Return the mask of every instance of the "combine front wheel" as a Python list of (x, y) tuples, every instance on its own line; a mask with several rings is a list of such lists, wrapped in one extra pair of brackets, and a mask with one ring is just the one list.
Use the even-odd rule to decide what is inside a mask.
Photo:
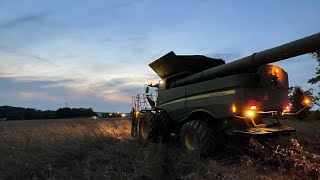
[(159, 137), (159, 121), (156, 115), (151, 112), (146, 112), (142, 114), (139, 120), (139, 138), (145, 140), (149, 140), (155, 142), (157, 142)]
[(186, 150), (193, 151), (197, 151), (203, 156), (207, 156), (212, 152), (214, 151), (215, 147), (215, 141), (213, 132), (208, 126), (206, 122), (199, 120), (194, 120), (185, 124), (182, 129), (181, 134), (181, 139), (182, 145)]

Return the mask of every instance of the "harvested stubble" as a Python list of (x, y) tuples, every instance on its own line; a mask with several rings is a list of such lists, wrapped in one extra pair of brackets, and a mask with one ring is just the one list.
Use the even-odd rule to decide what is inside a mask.
[[(290, 148), (290, 138), (281, 139), (273, 143), (273, 147), (261, 145), (265, 147), (263, 154), (255, 145), (248, 146), (251, 151), (244, 153), (240, 150), (228, 149), (224, 152), (207, 159), (203, 159), (194, 154), (184, 152), (174, 143), (168, 145), (148, 143), (143, 143), (130, 137), (130, 122), (126, 120), (107, 121), (103, 120), (74, 119), (74, 120), (15, 121), (11, 122), (0, 122), (0, 179), (286, 179), (317, 178), (317, 172), (308, 173), (307, 169), (299, 169), (299, 166), (287, 168), (283, 165), (270, 160), (282, 160), (286, 157), (276, 153), (276, 148), (279, 143), (279, 148)], [(319, 123), (311, 122), (287, 122), (301, 130), (293, 137), (303, 144), (307, 144), (305, 151), (319, 154), (319, 125)], [(316, 161), (309, 161), (316, 164)], [(314, 131), (309, 129), (313, 127)], [(270, 157), (265, 159), (261, 157)]]

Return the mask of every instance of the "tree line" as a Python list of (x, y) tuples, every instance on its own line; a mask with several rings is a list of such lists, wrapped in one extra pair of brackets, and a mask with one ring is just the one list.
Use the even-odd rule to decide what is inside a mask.
[[(305, 97), (308, 97), (311, 101), (311, 107), (314, 107), (314, 109), (318, 109), (313, 112), (313, 114), (317, 114), (312, 118), (320, 118), (320, 110), (319, 112), (320, 104), (320, 92), (318, 92), (318, 95), (315, 95), (312, 88), (305, 90), (300, 86), (296, 86), (289, 87), (289, 94), (288, 99), (289, 103), (291, 103), (293, 112), (296, 112), (303, 108), (303, 101)], [(319, 64), (317, 68), (316, 69), (315, 77), (309, 78), (308, 83), (312, 84), (316, 84), (320, 83), (320, 50), (310, 54), (316, 59)], [(311, 108), (306, 108), (305, 110), (298, 114), (297, 113), (297, 118), (301, 120), (306, 118), (310, 113)]]
[(96, 115), (96, 113), (91, 109), (93, 108), (69, 108), (67, 107), (63, 108), (59, 108), (59, 109), (55, 111), (51, 110), (47, 110), (43, 111), (31, 108), (14, 107), (10, 106), (0, 106), (0, 119), (5, 120), (21, 120), (42, 119), (58, 119), (65, 118), (86, 117), (90, 117)]

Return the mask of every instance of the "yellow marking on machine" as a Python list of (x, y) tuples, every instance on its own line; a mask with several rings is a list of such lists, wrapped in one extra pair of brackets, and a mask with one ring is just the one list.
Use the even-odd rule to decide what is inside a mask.
[(208, 93), (204, 94), (191, 96), (178, 99), (165, 103), (160, 105), (160, 107), (166, 105), (176, 103), (182, 102), (190, 100), (194, 100), (206, 98), (220, 96), (232, 95), (235, 94), (235, 90), (227, 90), (229, 91), (224, 91)]

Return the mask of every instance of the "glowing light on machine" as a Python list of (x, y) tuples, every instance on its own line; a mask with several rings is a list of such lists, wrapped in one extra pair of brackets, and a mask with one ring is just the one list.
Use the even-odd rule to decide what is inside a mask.
[(159, 80), (159, 84), (163, 84), (163, 80)]
[(269, 69), (269, 74), (274, 75), (272, 76), (277, 76), (278, 77), (280, 72), (279, 68), (275, 66), (271, 66)]
[(309, 106), (311, 104), (311, 100), (307, 97), (306, 96), (303, 100), (303, 104), (307, 106)]
[(233, 105), (232, 103), (231, 110), (234, 114), (237, 110), (237, 109), (234, 103)]
[(255, 113), (254, 111), (250, 110), (246, 111), (247, 118), (248, 117), (252, 117), (250, 118), (254, 117)]
[(252, 105), (249, 106), (249, 109), (252, 110), (256, 110), (257, 109), (257, 105), (252, 104)]
[(289, 111), (290, 109), (290, 105), (288, 103), (284, 108), (285, 111)]
[(248, 105), (248, 110), (253, 110), (254, 111), (258, 110), (258, 105), (256, 101), (255, 100), (251, 100)]
[(253, 118), (255, 116), (257, 109), (258, 111), (258, 106), (254, 100), (252, 101), (251, 101), (248, 107), (247, 111), (245, 111), (246, 118), (247, 117)]
[(273, 67), (272, 70), (272, 74), (276, 76), (278, 76), (279, 72), (279, 69), (275, 67)]
[(134, 112), (136, 119), (140, 116), (139, 115), (140, 112), (139, 111), (135, 111), (135, 114)]

